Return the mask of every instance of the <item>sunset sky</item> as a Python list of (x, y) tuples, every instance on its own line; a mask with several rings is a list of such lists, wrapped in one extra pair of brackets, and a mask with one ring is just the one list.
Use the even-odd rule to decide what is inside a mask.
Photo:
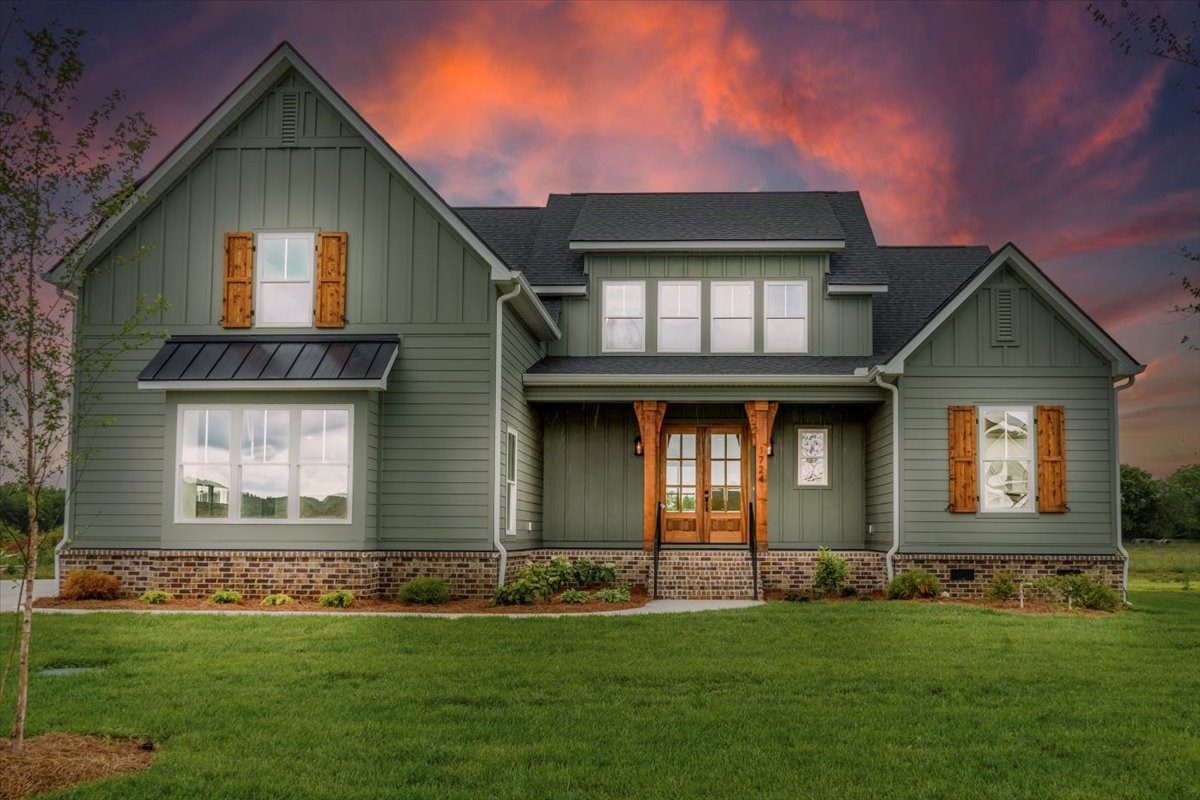
[[(1122, 460), (1164, 475), (1183, 464), (1200, 462), (1200, 352), (1179, 343), (1185, 333), (1200, 342), (1200, 318), (1169, 313), (1185, 299), (1181, 276), (1200, 281), (1200, 268), (1179, 253), (1184, 244), (1200, 250), (1200, 70), (1134, 51), (1127, 56), (1114, 48), (1082, 2), (918, 4), (886, 3), (660, 3), (65, 3), (21, 4), (27, 26), (57, 20), (89, 31), (84, 101), (121, 87), (131, 108), (145, 111), (160, 133), (149, 163), (164, 155), (279, 43), (287, 38), (451, 204), (542, 204), (549, 192), (828, 189), (860, 189), (881, 244), (982, 243), (994, 248), (1013, 240), (1148, 369), (1121, 398)], [(1192, 2), (1164, 5), (1183, 24), (1200, 13)]]

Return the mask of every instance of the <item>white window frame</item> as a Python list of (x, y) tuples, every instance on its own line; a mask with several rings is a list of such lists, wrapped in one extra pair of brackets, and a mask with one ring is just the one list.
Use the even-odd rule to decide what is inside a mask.
[[(1035, 408), (1031, 405), (994, 405), (978, 406), (977, 443), (977, 477), (979, 489), (979, 514), (1024, 515), (1037, 515), (1037, 476), (1036, 421)], [(1028, 415), (1029, 429), (1027, 462), (1028, 486), (1026, 507), (988, 508), (987, 501), (986, 467), (988, 460), (985, 456), (985, 434), (986, 420), (988, 412), (1022, 412)], [(1013, 461), (1020, 459), (999, 459)]]
[(517, 480), (519, 447), (519, 434), (512, 426), (506, 426), (505, 476), (506, 486), (506, 535), (515, 536), (517, 532), (518, 488)]
[[(701, 329), (702, 309), (702, 285), (700, 281), (686, 281), (669, 280), (658, 282), (657, 291), (658, 352), (697, 353), (701, 352), (702, 346), (702, 333)], [(664, 315), (662, 300), (664, 287), (669, 286), (680, 287), (689, 286), (695, 288), (697, 297), (695, 316)], [(663, 322), (668, 319), (673, 320), (694, 320), (696, 346), (692, 348), (668, 348), (663, 345)]]
[[(809, 353), (810, 347), (811, 288), (809, 280), (793, 280), (789, 281), (771, 280), (763, 283), (763, 340), (764, 352), (771, 353)], [(797, 317), (774, 317), (770, 315), (769, 295), (770, 289), (775, 286), (804, 286), (804, 309), (803, 316)], [(803, 329), (804, 345), (802, 349), (774, 348), (770, 344), (769, 321), (773, 319), (799, 319), (803, 321)]]
[[(831, 486), (831, 428), (827, 426), (797, 426), (795, 429), (796, 469), (795, 481), (798, 488), (827, 488)], [(824, 482), (803, 482), (801, 476), (801, 465), (804, 459), (801, 447), (801, 436), (805, 433), (822, 433), (824, 438), (824, 453), (823, 457), (824, 467)]]
[[(311, 231), (298, 231), (274, 230), (257, 232), (255, 237), (254, 290), (254, 326), (268, 328), (314, 328), (313, 316), (314, 312), (316, 273), (316, 234)], [(310, 274), (307, 283), (309, 290), (307, 294), (308, 302), (306, 318), (304, 322), (284, 323), (260, 323), (258, 319), (262, 316), (259, 312), (263, 296), (262, 288), (264, 284), (298, 284), (302, 281), (290, 280), (266, 280), (262, 261), (264, 249), (262, 245), (266, 240), (307, 239), (306, 251), (310, 259)]]
[[(190, 403), (178, 405), (176, 414), (173, 501), (175, 524), (225, 525), (350, 525), (353, 521), (354, 483), (354, 450), (355, 422), (353, 405), (341, 403), (319, 404), (223, 403)], [(291, 413), (289, 420), (289, 457), (286, 465), (289, 470), (288, 518), (241, 518), (242, 461), (240, 455), (244, 412), (251, 410), (285, 410)], [(347, 511), (345, 519), (315, 518), (301, 518), (299, 506), (299, 475), (301, 466), (313, 466), (315, 462), (301, 460), (301, 411), (335, 410), (348, 412), (347, 471)], [(181, 490), (183, 474), (183, 425), (186, 411), (228, 411), (230, 415), (230, 458), (229, 515), (224, 518), (193, 518), (183, 516), (183, 494)]]
[[(713, 281), (710, 286), (710, 308), (709, 317), (710, 345), (709, 350), (713, 353), (755, 353), (755, 342), (756, 322), (754, 281)], [(750, 339), (748, 347), (744, 348), (725, 347), (720, 345), (715, 332), (717, 319), (730, 320), (741, 320), (747, 318), (731, 316), (718, 318), (716, 314), (717, 296), (718, 287), (744, 287), (749, 289), (750, 297)]]
[[(646, 351), (646, 329), (645, 325), (647, 308), (646, 300), (645, 281), (613, 280), (603, 280), (601, 284), (601, 303), (602, 307), (600, 332), (602, 352), (609, 353), (640, 353)], [(606, 338), (607, 321), (611, 319), (640, 319), (642, 323), (642, 333), (640, 345), (635, 348), (609, 348)], [(610, 315), (607, 306), (607, 288), (611, 286), (636, 287), (641, 294), (642, 313), (640, 317), (622, 315), (618, 316)]]

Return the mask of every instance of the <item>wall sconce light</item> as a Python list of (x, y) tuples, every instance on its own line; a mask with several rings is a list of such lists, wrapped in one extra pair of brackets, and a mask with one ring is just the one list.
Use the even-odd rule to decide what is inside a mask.
[(639, 435), (635, 437), (634, 444), (634, 456), (640, 457), (644, 455), (644, 448), (642, 439), (643, 438)]
[(767, 457), (774, 457), (774, 441), (773, 437), (771, 437), (768, 444), (767, 451)]

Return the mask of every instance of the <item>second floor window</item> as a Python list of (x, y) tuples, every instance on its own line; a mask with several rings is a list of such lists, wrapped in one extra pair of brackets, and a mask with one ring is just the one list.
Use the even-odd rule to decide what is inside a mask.
[(255, 273), (257, 277), (255, 325), (265, 327), (310, 327), (313, 323), (313, 282), (314, 238), (311, 233), (261, 233), (257, 235), (256, 266)]
[(658, 313), (659, 317), (658, 350), (664, 352), (700, 352), (700, 284), (696, 282), (660, 282), (658, 289)]
[(620, 282), (606, 281), (603, 285), (603, 351), (608, 352), (642, 352), (645, 348), (645, 294), (643, 282)]
[(713, 282), (712, 288), (711, 352), (753, 352), (755, 347), (754, 316), (754, 291), (752, 282)]
[(801, 282), (767, 282), (764, 287), (765, 301), (764, 350), (768, 352), (807, 353), (808, 283)]

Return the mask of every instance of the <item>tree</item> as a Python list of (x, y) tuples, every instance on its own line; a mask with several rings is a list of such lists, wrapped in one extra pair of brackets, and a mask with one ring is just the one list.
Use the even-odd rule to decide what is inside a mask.
[(1180, 468), (1163, 482), (1162, 501), (1164, 512), (1172, 527), (1174, 536), (1185, 538), (1200, 538), (1200, 463)]
[(1121, 511), (1122, 537), (1126, 539), (1141, 538), (1158, 538), (1165, 535), (1160, 482), (1156, 481), (1147, 470), (1122, 463), (1120, 471)]
[[(0, 680), (1, 701), (15, 653), (19, 651), (16, 712), (12, 731), (12, 752), (22, 751), (28, 696), (28, 669), (32, 624), (33, 578), (36, 573), (46, 489), (62, 483), (65, 464), (80, 465), (88, 453), (78, 445), (83, 430), (106, 424), (89, 413), (96, 399), (96, 384), (122, 350), (140, 346), (148, 337), (141, 324), (162, 306), (161, 299), (148, 303), (141, 297), (129, 317), (110, 337), (78, 352), (72, 349), (72, 318), (82, 312), (73, 299), (87, 277), (80, 265), (89, 234), (106, 219), (136, 200), (135, 176), (155, 132), (142, 114), (117, 115), (123, 94), (113, 91), (93, 109), (81, 109), (76, 95), (85, 68), (81, 55), (84, 31), (56, 26), (21, 32), (15, 15), (0, 37), (0, 209), (0, 415), (0, 478), (16, 479), (26, 493), (26, 531), (21, 552), (24, 564), (22, 620)], [(61, 264), (66, 291), (53, 292), (39, 277), (56, 264)]]

